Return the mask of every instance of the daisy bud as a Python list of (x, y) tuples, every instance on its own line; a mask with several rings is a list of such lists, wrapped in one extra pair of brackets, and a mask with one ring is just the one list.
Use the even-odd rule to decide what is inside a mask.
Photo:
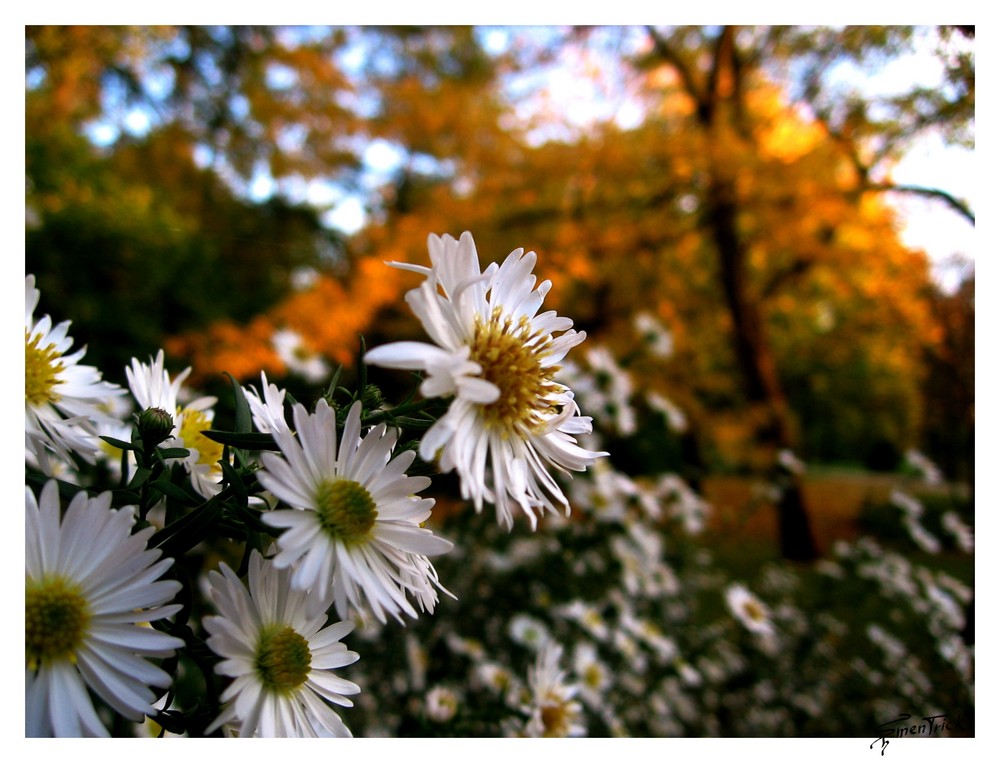
[(140, 434), (144, 443), (150, 446), (158, 445), (169, 436), (174, 426), (173, 417), (162, 408), (154, 407), (145, 410), (136, 416)]

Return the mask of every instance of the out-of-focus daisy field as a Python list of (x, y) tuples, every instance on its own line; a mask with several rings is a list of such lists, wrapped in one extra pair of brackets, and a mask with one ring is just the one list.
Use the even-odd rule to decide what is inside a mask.
[(974, 157), (975, 27), (657, 26), (25, 26), (25, 737), (850, 737), (859, 754), (884, 756), (903, 738), (976, 737), (974, 203), (961, 171)]

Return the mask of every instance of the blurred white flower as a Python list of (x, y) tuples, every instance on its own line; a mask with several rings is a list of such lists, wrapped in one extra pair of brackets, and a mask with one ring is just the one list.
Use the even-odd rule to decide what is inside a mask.
[(729, 586), (726, 591), (726, 602), (731, 612), (743, 626), (753, 633), (763, 635), (769, 635), (774, 633), (774, 629), (769, 608), (743, 584), (735, 583)]
[(899, 489), (893, 489), (890, 494), (889, 499), (890, 503), (903, 510), (905, 514), (913, 518), (920, 517), (923, 513), (924, 509), (923, 505), (918, 499)]
[(652, 313), (645, 311), (637, 313), (634, 319), (634, 324), (641, 340), (653, 356), (659, 358), (667, 358), (673, 354), (674, 347), (673, 336)]
[(539, 619), (524, 613), (518, 613), (509, 621), (508, 632), (513, 641), (521, 645), (536, 650), (540, 649), (545, 642), (549, 640), (549, 631), (546, 625)]
[(591, 643), (584, 641), (578, 641), (575, 646), (573, 652), (573, 671), (579, 679), (580, 696), (588, 706), (595, 709), (604, 706), (606, 702), (605, 692), (612, 684), (611, 672), (605, 663), (600, 659), (596, 647)]
[(805, 464), (789, 449), (781, 449), (778, 454), (778, 463), (792, 474), (799, 475), (804, 474), (806, 470)]
[(535, 664), (528, 670), (528, 687), (530, 694), (530, 703), (524, 710), (530, 715), (523, 729), (525, 735), (531, 737), (578, 737), (586, 734), (586, 728), (582, 723), (582, 706), (574, 699), (579, 687), (565, 682), (565, 673), (558, 667), (563, 651), (561, 646), (552, 641), (547, 641), (538, 653)]
[(903, 519), (903, 523), (911, 538), (923, 551), (933, 554), (937, 554), (941, 549), (940, 541), (922, 525), (916, 517), (912, 514), (905, 514)]
[(650, 391), (646, 393), (646, 399), (650, 407), (664, 415), (668, 425), (671, 430), (678, 433), (682, 433), (687, 430), (688, 424), (687, 418), (683, 411), (671, 401), (664, 396), (654, 391)]
[(941, 470), (928, 458), (920, 452), (914, 449), (908, 449), (905, 454), (906, 463), (920, 473), (923, 480), (930, 485), (935, 485), (942, 484), (944, 480)]
[[(648, 498), (645, 493), (640, 494), (640, 500), (644, 505), (648, 499), (660, 506), (668, 506), (671, 516), (680, 521), (686, 532), (693, 535), (701, 532), (705, 528), (711, 505), (688, 485), (685, 481), (675, 474), (664, 474), (659, 476)], [(650, 505), (647, 512), (655, 518), (658, 516)]]
[(607, 641), (611, 634), (608, 625), (598, 609), (592, 605), (579, 599), (575, 599), (568, 603), (557, 607), (556, 612), (561, 616), (575, 622), (600, 641)]
[(630, 374), (620, 366), (608, 348), (601, 346), (589, 348), (585, 356), (596, 387), (594, 395), (600, 397), (602, 405), (592, 411), (595, 416), (601, 416), (602, 420), (611, 419), (619, 433), (626, 436), (635, 433), (637, 426), (635, 412), (631, 402), (633, 391), (633, 382)]
[(941, 520), (943, 528), (947, 531), (954, 537), (959, 548), (966, 553), (971, 553), (974, 549), (974, 537), (971, 529), (961, 519), (954, 511), (948, 511), (943, 515)]
[(299, 333), (291, 329), (286, 328), (275, 331), (271, 339), (272, 345), (279, 358), (285, 365), (290, 372), (301, 376), (311, 383), (318, 383), (324, 381), (330, 373), (330, 368), (328, 364), (318, 352), (309, 348), (304, 339)]
[(459, 701), (459, 695), (453, 690), (443, 686), (436, 686), (429, 691), (425, 698), (425, 711), (429, 719), (437, 723), (445, 723), (451, 720), (457, 712)]

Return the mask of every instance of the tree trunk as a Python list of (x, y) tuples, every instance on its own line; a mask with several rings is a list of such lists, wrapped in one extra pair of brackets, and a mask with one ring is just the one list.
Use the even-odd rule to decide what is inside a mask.
[[(765, 411), (764, 420), (754, 434), (755, 439), (771, 451), (765, 478), (781, 491), (775, 505), (778, 514), (780, 551), (786, 559), (806, 561), (817, 558), (818, 551), (805, 506), (800, 476), (782, 465), (779, 456), (782, 449), (796, 453), (797, 436), (766, 337), (759, 302), (750, 293), (747, 280), (748, 253), (737, 227), (737, 195), (722, 158), (711, 161), (705, 220), (717, 249), (721, 284), (732, 323), (732, 337), (749, 404)], [(749, 137), (743, 120), (741, 70), (742, 65), (736, 48), (734, 27), (725, 26), (717, 38), (707, 79), (702, 83), (685, 59), (653, 29), (649, 31), (656, 52), (677, 71), (682, 86), (695, 103), (695, 117), (710, 142)], [(722, 129), (725, 118), (735, 130), (730, 133)]]
[(805, 505), (802, 484), (799, 475), (781, 465), (778, 457), (781, 450), (796, 451), (797, 438), (791, 415), (765, 335), (759, 306), (748, 294), (746, 271), (748, 256), (737, 230), (737, 210), (734, 191), (730, 183), (716, 176), (712, 178), (707, 198), (707, 220), (718, 254), (720, 279), (731, 320), (735, 353), (745, 381), (745, 390), (750, 404), (761, 408), (766, 413), (763, 422), (755, 433), (756, 438), (772, 451), (772, 463), (766, 475), (769, 483), (779, 488), (780, 494), (776, 506), (779, 528), (779, 544), (782, 555), (787, 559), (805, 561), (817, 558), (818, 551)]

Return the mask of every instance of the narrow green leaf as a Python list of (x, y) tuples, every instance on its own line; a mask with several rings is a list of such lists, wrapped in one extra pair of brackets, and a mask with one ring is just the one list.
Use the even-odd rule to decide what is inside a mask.
[(250, 450), (280, 450), (271, 434), (250, 432), (246, 433), (233, 432), (218, 430), (203, 430), (203, 434), (210, 439), (225, 445)]
[(227, 372), (226, 374), (230, 379), (234, 390), (235, 406), (235, 419), (234, 428), (237, 433), (248, 433), (252, 432), (252, 417), (250, 408), (243, 388), (233, 376)]
[(222, 505), (217, 496), (165, 527), (150, 538), (149, 546), (162, 549), (164, 556), (176, 557), (186, 552), (204, 540), (206, 536), (205, 530), (212, 526), (218, 518), (221, 512)]
[(106, 436), (100, 436), (101, 439), (116, 448), (126, 451), (130, 451), (135, 449), (135, 446), (131, 443), (127, 443), (114, 437)]
[(162, 448), (157, 450), (162, 460), (179, 459), (187, 458), (190, 454), (190, 450), (183, 448)]
[(185, 503), (202, 500), (201, 497), (187, 491), (181, 487), (167, 480), (155, 480), (149, 483), (149, 487), (158, 491), (165, 496)]
[(225, 480), (230, 485), (239, 505), (245, 505), (248, 499), (248, 495), (241, 476), (227, 461), (220, 462)]
[(148, 468), (139, 466), (136, 470), (128, 484), (128, 489), (134, 490), (139, 488), (152, 474), (152, 470)]

